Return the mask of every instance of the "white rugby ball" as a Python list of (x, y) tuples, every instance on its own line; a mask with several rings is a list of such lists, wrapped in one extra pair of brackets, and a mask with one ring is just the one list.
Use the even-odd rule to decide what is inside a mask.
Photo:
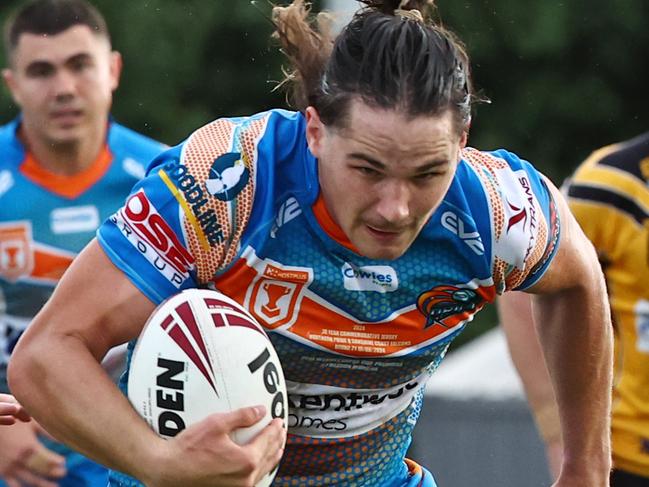
[[(190, 289), (173, 296), (165, 301), (152, 313), (136, 343), (131, 359), (128, 381), (128, 397), (132, 405), (161, 437), (172, 438), (187, 427), (213, 413), (226, 412), (247, 406), (264, 405), (267, 411), (265, 417), (252, 427), (239, 429), (233, 432), (233, 440), (239, 444), (246, 444), (274, 418), (282, 418), (287, 425), (287, 391), (279, 359), (265, 331), (243, 307), (230, 298), (216, 291), (201, 289)], [(276, 472), (272, 472), (256, 485), (262, 487), (269, 486)]]

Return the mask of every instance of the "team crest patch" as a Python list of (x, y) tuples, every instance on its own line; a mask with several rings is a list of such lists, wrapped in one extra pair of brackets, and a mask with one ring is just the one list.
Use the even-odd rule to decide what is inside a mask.
[(263, 274), (256, 279), (250, 293), (250, 309), (253, 316), (260, 321), (268, 328), (273, 329), (284, 326), (291, 326), (296, 320), (304, 289), (312, 280), (312, 271), (308, 269), (295, 267), (280, 267), (270, 264), (266, 264)]
[(452, 322), (446, 319), (465, 313), (471, 314), (477, 311), (482, 301), (482, 297), (474, 290), (447, 285), (441, 285), (423, 293), (417, 298), (417, 308), (426, 318), (426, 322), (425, 327), (427, 328), (433, 325), (440, 325), (445, 328), (450, 328), (465, 320), (466, 317), (460, 320), (452, 320)]
[(32, 272), (34, 265), (34, 259), (31, 223), (27, 222), (14, 222), (0, 225), (0, 274), (4, 278), (10, 281), (15, 281), (22, 276), (28, 275)]
[(231, 201), (239, 194), (248, 183), (250, 178), (250, 172), (243, 159), (242, 153), (227, 153), (218, 157), (214, 162), (209, 173), (209, 178), (205, 183), (208, 192), (221, 201)]

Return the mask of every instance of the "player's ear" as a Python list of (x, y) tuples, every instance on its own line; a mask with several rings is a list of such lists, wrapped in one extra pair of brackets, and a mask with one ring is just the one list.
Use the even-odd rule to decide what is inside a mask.
[(310, 106), (305, 109), (306, 125), (306, 137), (309, 148), (312, 154), (317, 158), (321, 152), (322, 143), (325, 133), (325, 126), (321, 120), (315, 107)]
[(121, 53), (115, 51), (111, 51), (110, 56), (110, 67), (111, 87), (112, 91), (116, 90), (119, 85), (123, 64)]
[(466, 130), (462, 132), (460, 139), (460, 148), (463, 149), (466, 147), (468, 139), (468, 130), (467, 132)]
[(2, 69), (2, 76), (3, 80), (9, 91), (14, 101), (17, 105), (21, 106), (21, 99), (13, 70), (9, 68)]

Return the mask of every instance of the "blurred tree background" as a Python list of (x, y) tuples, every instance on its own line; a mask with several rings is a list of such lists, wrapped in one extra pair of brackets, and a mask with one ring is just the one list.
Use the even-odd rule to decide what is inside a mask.
[[(493, 103), (477, 105), (470, 138), (471, 145), (484, 149), (506, 147), (532, 162), (558, 184), (592, 149), (649, 130), (649, 96), (646, 89), (649, 76), (649, 31), (645, 26), (649, 15), (648, 0), (536, 0), (516, 2), (509, 0), (437, 0), (441, 21), (463, 39), (472, 58), (475, 86)], [(114, 117), (130, 127), (171, 144), (179, 142), (195, 128), (221, 115), (242, 115), (285, 104), (284, 94), (271, 91), (282, 77), (282, 57), (271, 38), (270, 5), (267, 0), (248, 1), (238, 0), (93, 0), (108, 20), (115, 48), (124, 54), (124, 71), (113, 109)], [(17, 111), (6, 90), (0, 90), (0, 122), (8, 121)], [(22, 2), (15, 0), (1, 0), (0, 20), (4, 21), (11, 10)], [(354, 9), (355, 0), (323, 0), (314, 6), (334, 5)], [(492, 310), (483, 314), (480, 321), (489, 324), (496, 321)], [(472, 326), (468, 337), (486, 327)]]

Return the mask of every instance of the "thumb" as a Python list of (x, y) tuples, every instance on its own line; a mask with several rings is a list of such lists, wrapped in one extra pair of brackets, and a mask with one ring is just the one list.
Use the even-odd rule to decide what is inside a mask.
[(222, 419), (224, 426), (230, 431), (240, 428), (252, 426), (262, 419), (266, 413), (266, 408), (261, 405), (242, 408), (223, 414)]

